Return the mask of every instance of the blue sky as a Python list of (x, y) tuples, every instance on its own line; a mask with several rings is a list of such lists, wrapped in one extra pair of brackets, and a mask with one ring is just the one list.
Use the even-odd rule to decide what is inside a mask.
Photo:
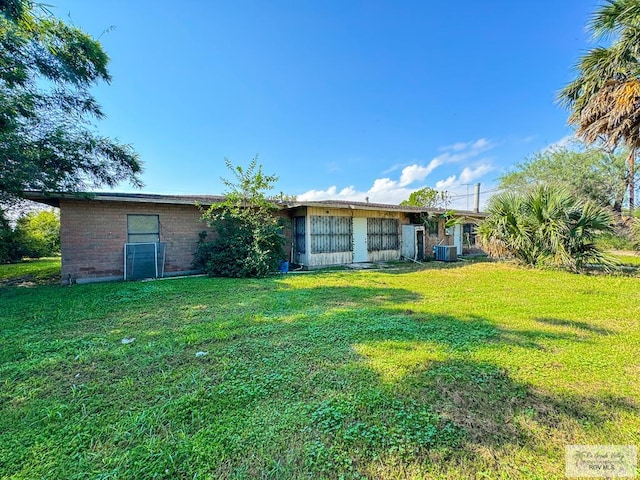
[[(418, 188), (430, 186), (459, 195), (452, 206), (466, 209), (468, 185), (481, 181), (483, 192), (494, 190), (497, 177), (514, 164), (572, 134), (566, 125), (567, 113), (554, 102), (556, 92), (572, 78), (575, 61), (591, 44), (585, 25), (598, 2), (574, 0), (523, 2), (509, 0), (349, 1), (235, 1), (53, 0), (52, 12), (99, 38), (110, 57), (111, 85), (98, 85), (93, 91), (108, 117), (96, 125), (102, 133), (133, 145), (144, 163), (144, 192), (223, 194), (220, 177), (229, 177), (223, 159), (245, 165), (257, 154), (265, 172), (279, 175), (277, 190), (306, 199), (336, 198), (397, 204)], [(116, 190), (133, 191), (125, 183)]]

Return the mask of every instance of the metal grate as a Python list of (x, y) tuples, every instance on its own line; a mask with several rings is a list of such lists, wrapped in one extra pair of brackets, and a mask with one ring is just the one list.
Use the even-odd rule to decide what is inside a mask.
[(152, 278), (162, 278), (164, 274), (166, 243), (153, 242), (155, 243), (125, 243), (124, 250), (125, 263), (124, 268), (125, 272), (124, 277), (125, 280), (132, 280)]
[(398, 219), (373, 218), (367, 218), (367, 243), (368, 251), (399, 250)]
[(323, 253), (348, 252), (352, 250), (352, 217), (326, 216), (311, 216), (311, 230), (310, 234), (311, 240), (311, 254)]
[(296, 216), (293, 223), (294, 227), (295, 249), (296, 253), (306, 253), (306, 246), (305, 227), (306, 217), (302, 216)]

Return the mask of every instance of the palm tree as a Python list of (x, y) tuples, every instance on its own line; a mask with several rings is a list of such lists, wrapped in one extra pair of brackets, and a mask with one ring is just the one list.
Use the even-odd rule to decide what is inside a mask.
[(506, 192), (492, 198), (488, 208), (489, 217), (478, 226), (476, 238), (484, 250), (492, 257), (514, 258), (524, 264), (532, 266), (556, 266), (577, 272), (592, 264), (612, 265), (605, 254), (596, 247), (595, 240), (597, 234), (611, 231), (611, 216), (607, 211), (591, 202), (582, 202), (563, 188), (545, 185), (541, 185), (527, 192), (519, 194)]
[(590, 23), (590, 29), (596, 38), (616, 37), (611, 46), (595, 48), (582, 57), (577, 66), (578, 77), (559, 93), (559, 101), (570, 109), (569, 123), (577, 127), (576, 135), (589, 143), (600, 141), (610, 148), (614, 148), (623, 143), (629, 150), (627, 181), (630, 209), (634, 208), (635, 176), (635, 156), (640, 146), (640, 0), (609, 0), (595, 13)]

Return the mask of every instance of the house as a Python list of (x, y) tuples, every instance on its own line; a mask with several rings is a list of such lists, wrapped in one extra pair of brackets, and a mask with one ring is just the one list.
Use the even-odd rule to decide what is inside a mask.
[[(192, 260), (201, 232), (208, 230), (197, 204), (206, 207), (223, 201), (224, 197), (122, 193), (67, 194), (30, 192), (27, 199), (60, 208), (61, 228), (62, 280), (63, 284), (193, 274)], [(459, 223), (446, 229), (442, 216), (445, 211), (404, 206), (328, 200), (324, 201), (279, 202), (280, 214), (290, 220), (291, 227), (285, 230), (287, 260), (309, 269), (332, 265), (398, 260), (403, 257), (413, 260), (421, 260), (431, 254), (433, 244), (456, 245), (458, 254), (462, 254), (464, 225), (475, 223), (485, 215), (476, 212), (460, 211), (453, 212)]]

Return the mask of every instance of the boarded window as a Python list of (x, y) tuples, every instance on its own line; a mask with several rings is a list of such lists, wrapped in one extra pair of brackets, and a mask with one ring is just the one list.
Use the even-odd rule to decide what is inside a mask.
[(127, 215), (127, 223), (128, 243), (152, 243), (159, 242), (159, 219), (158, 215)]
[(305, 222), (306, 218), (303, 216), (297, 216), (293, 218), (294, 241), (294, 248), (297, 253), (306, 253), (306, 239), (305, 234), (306, 228)]
[(398, 220), (396, 219), (374, 218), (367, 218), (367, 245), (368, 251), (395, 250), (399, 249)]
[(351, 217), (325, 216), (311, 216), (311, 230), (310, 234), (311, 238), (311, 253), (323, 253), (350, 252), (352, 249), (352, 224)]

